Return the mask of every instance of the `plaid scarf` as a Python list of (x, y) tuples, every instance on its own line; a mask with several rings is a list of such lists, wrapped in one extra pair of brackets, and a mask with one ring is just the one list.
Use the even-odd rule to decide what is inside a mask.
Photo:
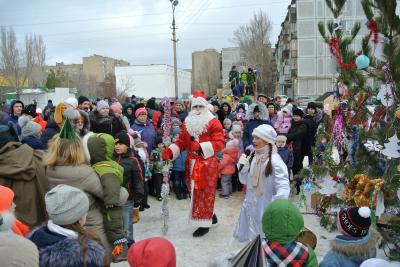
[(308, 248), (299, 242), (294, 241), (286, 244), (281, 244), (277, 242), (271, 241), (266, 241), (265, 247), (266, 261), (266, 266), (283, 267), (283, 266), (294, 267), (299, 267), (306, 266), (308, 259)]

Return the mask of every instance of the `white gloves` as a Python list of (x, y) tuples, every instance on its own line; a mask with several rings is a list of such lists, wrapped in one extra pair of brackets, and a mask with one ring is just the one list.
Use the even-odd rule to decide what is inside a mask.
[(237, 166), (239, 173), (247, 173), (249, 170), (249, 157), (248, 157), (244, 154), (243, 153), (239, 159)]
[(245, 166), (249, 164), (249, 160), (245, 154), (242, 154), (240, 158), (239, 159), (238, 164)]

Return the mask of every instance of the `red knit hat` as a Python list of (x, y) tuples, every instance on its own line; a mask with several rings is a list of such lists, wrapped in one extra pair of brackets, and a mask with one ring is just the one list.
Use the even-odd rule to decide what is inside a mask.
[(0, 212), (2, 212), (9, 209), (13, 202), (14, 194), (14, 193), (10, 188), (3, 186), (0, 185)]
[(130, 266), (141, 267), (176, 267), (176, 255), (174, 247), (171, 242), (161, 237), (155, 237), (140, 241), (136, 243), (131, 246), (128, 252), (128, 262)]

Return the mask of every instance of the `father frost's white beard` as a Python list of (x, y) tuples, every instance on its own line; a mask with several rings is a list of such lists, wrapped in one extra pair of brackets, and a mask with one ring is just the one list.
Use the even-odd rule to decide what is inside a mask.
[(206, 131), (207, 126), (209, 122), (214, 117), (206, 108), (200, 111), (200, 112), (196, 110), (191, 111), (185, 120), (185, 122), (186, 128), (189, 134), (197, 139), (202, 133)]

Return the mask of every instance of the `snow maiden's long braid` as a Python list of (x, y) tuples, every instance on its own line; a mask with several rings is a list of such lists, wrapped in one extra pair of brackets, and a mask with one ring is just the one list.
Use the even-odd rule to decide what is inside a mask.
[(267, 177), (271, 175), (273, 170), (272, 167), (272, 153), (273, 147), (271, 143), (268, 143), (269, 147), (269, 160), (266, 167), (265, 173), (266, 177)]

